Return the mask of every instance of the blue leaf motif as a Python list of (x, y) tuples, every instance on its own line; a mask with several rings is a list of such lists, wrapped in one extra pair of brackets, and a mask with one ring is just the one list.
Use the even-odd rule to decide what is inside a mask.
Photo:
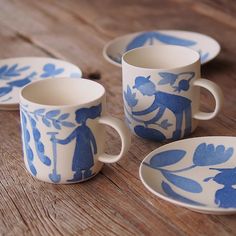
[(194, 153), (193, 159), (193, 163), (198, 166), (204, 166), (215, 165), (223, 163), (229, 160), (229, 158), (233, 155), (234, 149), (231, 147), (226, 149), (224, 145), (219, 145), (215, 147), (213, 144), (200, 143), (202, 144), (199, 144)]
[(44, 154), (44, 146), (42, 142), (40, 141), (41, 137), (40, 131), (38, 130), (36, 122), (33, 118), (29, 116), (29, 113), (28, 115), (31, 125), (31, 129), (32, 127), (34, 141), (35, 149), (37, 153), (38, 157), (42, 163), (43, 163), (48, 166), (52, 165), (51, 164), (51, 162), (50, 158), (45, 155)]
[(69, 117), (69, 113), (64, 113), (66, 114), (62, 114), (58, 119), (59, 120), (64, 120), (68, 118)]
[(198, 193), (202, 192), (202, 188), (200, 184), (194, 180), (181, 176), (175, 175), (166, 171), (161, 171), (164, 177), (170, 182), (176, 186), (188, 192), (194, 193)]
[(0, 76), (2, 74), (7, 70), (8, 66), (7, 65), (3, 65), (5, 66), (0, 67)]
[(197, 42), (192, 40), (184, 39), (178, 37), (172, 36), (158, 32), (155, 32), (155, 38), (163, 43), (173, 45), (186, 46), (186, 47), (195, 45), (196, 43), (197, 45)]
[(51, 76), (54, 76), (59, 74), (63, 72), (65, 70), (62, 68), (57, 68), (56, 70), (56, 66), (54, 64), (48, 63), (49, 64), (45, 64), (43, 68), (44, 72), (45, 73), (41, 74), (41, 77), (44, 78)]
[(18, 64), (15, 64), (9, 68), (7, 73), (8, 75), (12, 73), (14, 74), (15, 69), (17, 68)]
[(156, 129), (146, 127), (139, 125), (138, 125), (134, 127), (134, 130), (137, 135), (144, 138), (157, 141), (162, 141), (166, 139), (165, 135), (163, 133)]
[(13, 87), (22, 87), (27, 84), (31, 82), (31, 80), (27, 78), (24, 79), (18, 80), (17, 80), (10, 82), (6, 83), (9, 85)]
[(136, 93), (132, 93), (131, 89), (130, 88), (128, 84), (127, 87), (127, 91), (128, 92), (124, 91), (124, 96), (127, 103), (129, 107), (133, 107), (136, 106), (138, 101), (135, 97), (136, 97)]
[(47, 127), (51, 127), (51, 123), (45, 118), (47, 117), (42, 117), (42, 121)]
[(28, 70), (31, 67), (27, 66), (19, 68), (17, 68), (18, 66), (18, 64), (13, 64), (15, 65), (9, 66), (5, 65), (1, 67), (0, 68), (0, 79), (7, 80), (11, 79), (8, 77), (15, 77), (20, 75), (22, 71)]
[(148, 40), (149, 40), (153, 41), (152, 40), (154, 36), (154, 32), (144, 32), (146, 33), (142, 33), (135, 37), (127, 46), (125, 50), (126, 51), (128, 51), (135, 48), (143, 46)]
[(40, 115), (44, 113), (45, 111), (45, 109), (43, 108), (39, 109), (38, 109), (33, 112), (37, 115)]
[(29, 66), (24, 66), (26, 67), (18, 68), (17, 71), (20, 72), (30, 69), (29, 68), (31, 67)]
[(53, 120), (52, 123), (55, 128), (60, 130), (61, 128), (61, 127), (57, 122), (56, 120)]
[(30, 162), (29, 167), (31, 172), (35, 177), (37, 173), (37, 172), (33, 164), (31, 163)]
[[(29, 162), (32, 162), (34, 157), (33, 154), (33, 152), (31, 148), (27, 147), (26, 152), (27, 158)], [(28, 140), (28, 142), (29, 142), (29, 141)]]
[(169, 123), (168, 120), (169, 119), (167, 119), (163, 120), (160, 124), (160, 128), (161, 127), (164, 129), (169, 129), (167, 128), (171, 126), (174, 124)]
[(11, 92), (12, 91), (12, 87), (8, 86), (10, 87), (1, 87), (0, 90), (0, 97), (1, 97)]
[(167, 150), (169, 151), (165, 151), (155, 154), (150, 160), (150, 166), (153, 168), (158, 169), (158, 168), (174, 164), (178, 162), (185, 156), (186, 152), (187, 151), (181, 150)]
[(48, 112), (47, 111), (46, 116), (48, 118), (52, 118), (60, 114), (60, 110), (52, 110)]
[(43, 71), (48, 71), (48, 72), (56, 70), (55, 69), (55, 65), (50, 63), (46, 64), (45, 64), (43, 68), (45, 70)]
[(27, 128), (27, 120), (25, 115), (21, 110), (20, 115), (21, 113), (21, 117), (22, 123), (21, 121), (22, 133), (22, 137), (24, 141), (23, 143), (24, 143), (23, 149), (24, 149), (26, 156), (29, 168), (31, 172), (34, 176), (38, 173), (37, 172), (32, 162), (34, 158), (34, 155), (32, 150), (30, 146), (30, 138), (31, 140), (30, 134)]
[(66, 127), (75, 127), (75, 124), (72, 123), (67, 121), (62, 121), (61, 124), (62, 125)]
[(163, 181), (161, 186), (162, 186), (163, 191), (167, 194), (167, 196), (171, 197), (172, 199), (180, 201), (184, 203), (195, 205), (205, 205), (203, 204), (202, 204), (187, 198), (173, 191), (173, 190), (168, 183), (167, 183)]
[(163, 85), (168, 84), (173, 85), (175, 82), (178, 76), (179, 75), (167, 72), (160, 72), (159, 75), (164, 79), (161, 79), (158, 83), (159, 85)]

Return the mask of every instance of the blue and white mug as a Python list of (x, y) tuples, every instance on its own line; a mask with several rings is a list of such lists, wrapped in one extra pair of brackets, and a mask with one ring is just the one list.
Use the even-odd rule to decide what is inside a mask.
[[(169, 140), (176, 140), (187, 136), (196, 129), (199, 120), (209, 120), (216, 116), (220, 110), (223, 100), (222, 90), (214, 83), (208, 80), (200, 78), (200, 55), (195, 51), (185, 47), (169, 45), (160, 45), (158, 46), (152, 46), (137, 48), (125, 53), (122, 58), (122, 76), (124, 108), (126, 117), (126, 121), (133, 133), (140, 137), (158, 141)], [(209, 113), (199, 111), (200, 95), (200, 86), (210, 91), (215, 100), (215, 108), (213, 112)]]
[[(125, 155), (129, 148), (131, 139), (129, 131), (123, 122), (106, 114), (105, 88), (98, 83), (84, 79), (60, 78), (54, 78), (30, 83), (23, 88), (20, 95), (20, 108), (24, 159), (27, 170), (34, 176), (40, 180), (53, 183), (63, 184), (80, 182), (91, 178), (97, 174), (101, 169), (104, 163), (112, 163), (118, 161), (121, 157)], [(121, 150), (119, 155), (109, 155), (104, 153), (105, 141), (105, 125), (109, 125), (117, 131), (121, 138)]]

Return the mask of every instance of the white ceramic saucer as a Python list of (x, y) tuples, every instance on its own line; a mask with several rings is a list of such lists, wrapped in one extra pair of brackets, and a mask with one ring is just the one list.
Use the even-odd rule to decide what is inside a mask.
[(160, 30), (158, 31), (151, 31), (134, 33), (119, 37), (113, 40), (106, 44), (103, 50), (103, 54), (106, 60), (113, 64), (117, 66), (121, 66), (121, 60), (122, 56), (125, 52), (135, 48), (150, 45), (167, 44), (183, 46), (189, 47), (199, 52), (201, 56), (201, 64), (208, 62), (217, 56), (220, 50), (220, 46), (218, 42), (212, 38), (208, 36), (199, 33), (193, 32), (173, 30)]
[(20, 58), (12, 58), (8, 59), (0, 60), (0, 110), (17, 110), (19, 102), (19, 92), (21, 88), (32, 81), (44, 79), (51, 77), (76, 77), (80, 78), (82, 74), (81, 70), (76, 66), (68, 62), (51, 58), (31, 57), (24, 57)]
[(139, 172), (141, 180), (147, 189), (159, 197), (171, 203), (185, 207), (198, 212), (210, 214), (231, 214), (236, 213), (236, 137), (217, 136), (215, 137), (202, 137), (182, 140), (165, 145), (153, 151), (145, 158), (141, 164)]

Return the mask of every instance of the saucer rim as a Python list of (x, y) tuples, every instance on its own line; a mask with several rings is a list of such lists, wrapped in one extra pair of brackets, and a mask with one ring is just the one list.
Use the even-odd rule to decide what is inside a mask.
[[(5, 65), (3, 64), (12, 61), (15, 63), (20, 63), (20, 61), (24, 60), (27, 61), (28, 59), (31, 65), (35, 63), (33, 60), (48, 60), (68, 64), (71, 66), (73, 66), (79, 71), (75, 72), (79, 74), (78, 78), (82, 78), (83, 77), (83, 73), (80, 67), (73, 63), (69, 61), (63, 60), (65, 59), (60, 59), (51, 57), (39, 56), (24, 56), (20, 57), (15, 57), (1, 58), (0, 60), (0, 64)], [(0, 101), (0, 111), (15, 111), (19, 110), (19, 106), (20, 102), (18, 99), (18, 102), (8, 103), (1, 103)], [(64, 75), (63, 77), (65, 77)], [(51, 78), (50, 76), (49, 78)], [(48, 79), (47, 77), (46, 79)]]
[(105, 60), (114, 65), (118, 67), (122, 67), (122, 63), (119, 63), (113, 60), (108, 56), (107, 51), (110, 46), (118, 41), (122, 40), (122, 39), (133, 35), (140, 34), (146, 32), (153, 32), (151, 31), (160, 32), (170, 32), (170, 31), (174, 32), (183, 33), (187, 33), (198, 34), (198, 35), (206, 37), (213, 41), (216, 44), (217, 48), (215, 55), (209, 59), (200, 64), (203, 65), (209, 62), (218, 56), (221, 50), (221, 47), (218, 41), (212, 37), (208, 35), (193, 31), (182, 30), (168, 29), (164, 29), (156, 30), (156, 29), (154, 30), (140, 31), (122, 35), (115, 38), (109, 41), (104, 45), (102, 53)]
[(139, 168), (139, 176), (142, 183), (149, 191), (159, 198), (175, 205), (187, 208), (191, 210), (199, 213), (212, 214), (217, 214), (221, 215), (226, 214), (231, 214), (236, 213), (236, 207), (234, 208), (222, 208), (216, 207), (198, 206), (176, 200), (164, 195), (159, 192), (158, 192), (153, 189), (148, 185), (143, 177), (142, 173), (142, 169), (145, 165), (143, 163), (154, 154), (159, 153), (165, 146), (165, 151), (167, 146), (173, 146), (173, 144), (179, 144), (177, 143), (187, 142), (190, 140), (202, 140), (204, 137), (204, 141), (206, 139), (221, 139), (219, 138), (230, 139), (235, 138), (236, 140), (236, 137), (232, 136), (204, 136), (202, 137), (197, 137), (185, 139), (180, 140), (163, 145), (155, 149), (151, 152), (145, 156), (145, 157), (142, 161)]

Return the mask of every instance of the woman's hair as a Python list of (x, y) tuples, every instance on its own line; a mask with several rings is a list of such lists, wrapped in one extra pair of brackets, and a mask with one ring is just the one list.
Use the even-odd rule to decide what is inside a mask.
[(99, 105), (90, 107), (91, 108), (83, 108), (79, 109), (75, 112), (76, 116), (76, 119), (78, 122), (83, 120), (86, 121), (88, 119), (94, 119), (101, 115), (102, 106), (100, 103)]

